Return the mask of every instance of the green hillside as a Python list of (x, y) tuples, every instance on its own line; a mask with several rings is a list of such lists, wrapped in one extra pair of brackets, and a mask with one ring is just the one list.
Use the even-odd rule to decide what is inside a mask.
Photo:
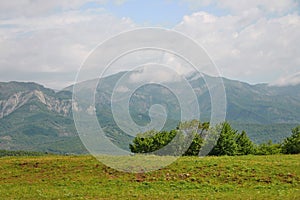
[[(10, 157), (0, 158), (0, 198), (3, 199), (250, 199), (300, 199), (300, 155), (275, 155), (273, 156), (252, 156), (230, 157), (207, 157), (203, 158), (195, 157), (183, 157), (164, 169), (157, 171), (137, 174), (120, 172), (105, 166), (90, 156), (52, 156), (30, 157)], [(126, 162), (126, 158), (119, 158), (119, 163)]]

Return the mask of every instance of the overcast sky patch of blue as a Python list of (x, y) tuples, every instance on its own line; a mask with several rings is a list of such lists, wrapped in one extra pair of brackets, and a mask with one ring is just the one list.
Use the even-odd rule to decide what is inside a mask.
[(203, 11), (219, 16), (229, 14), (226, 11), (218, 9), (216, 6), (212, 5), (207, 6), (196, 9), (192, 9), (188, 4), (182, 1), (176, 0), (178, 1), (164, 0), (129, 0), (120, 5), (117, 5), (111, 1), (105, 5), (100, 5), (96, 3), (88, 3), (81, 7), (82, 10), (91, 8), (100, 7), (104, 8), (107, 12), (119, 18), (128, 17), (134, 22), (139, 25), (154, 26), (161, 26), (171, 28), (182, 21), (183, 17), (186, 15), (190, 15), (195, 12)]
[(9, 29), (10, 28), (14, 28), (18, 26), (14, 24), (0, 24), (0, 29), (3, 28)]
[(104, 8), (113, 14), (118, 17), (128, 17), (136, 23), (140, 25), (159, 26), (163, 26), (172, 27), (181, 21), (183, 16), (193, 13), (186, 4), (172, 1), (156, 0), (143, 1), (141, 0), (129, 0), (119, 6), (117, 6), (112, 3), (107, 4)]

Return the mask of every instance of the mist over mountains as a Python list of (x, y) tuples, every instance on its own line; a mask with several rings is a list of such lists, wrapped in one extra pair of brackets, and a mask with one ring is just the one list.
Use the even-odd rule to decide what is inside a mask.
[[(0, 149), (44, 151), (58, 153), (85, 153), (86, 151), (77, 134), (72, 115), (72, 85), (58, 92), (35, 83), (9, 82), (0, 84)], [(242, 82), (222, 78), (226, 90), (227, 106), (226, 120), (232, 123), (233, 127), (240, 130), (246, 130), (251, 139), (258, 144), (270, 140), (279, 142), (290, 134), (290, 129), (300, 123), (300, 84), (288, 86), (277, 86), (265, 84), (252, 85)], [(149, 110), (152, 105), (159, 104), (166, 108), (167, 117), (164, 129), (173, 129), (180, 120), (180, 107), (177, 97), (168, 88), (155, 84), (148, 84), (137, 89), (130, 98), (129, 111), (134, 122), (142, 126), (150, 124)], [(96, 112), (99, 122), (106, 132), (111, 141), (122, 148), (127, 149), (132, 137), (122, 132), (115, 123), (111, 109), (111, 99), (113, 92), (123, 92), (127, 90), (124, 86), (121, 91), (115, 91), (114, 87), (117, 82), (126, 72), (121, 72), (101, 79), (101, 88), (97, 88), (96, 95)], [(209, 121), (210, 117), (211, 104), (210, 95), (206, 85), (205, 79), (215, 79), (207, 75), (191, 74), (186, 78), (197, 96), (202, 121)], [(89, 91), (89, 85), (93, 84), (95, 80), (83, 82), (83, 92)], [(173, 85), (180, 91), (180, 83), (174, 81)]]

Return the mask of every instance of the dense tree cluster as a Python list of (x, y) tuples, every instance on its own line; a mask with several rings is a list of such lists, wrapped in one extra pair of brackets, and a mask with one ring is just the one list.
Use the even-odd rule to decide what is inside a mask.
[(226, 123), (223, 123), (219, 129), (220, 129), (219, 137), (214, 147), (209, 154), (210, 155), (217, 155), (215, 156), (224, 155), (230, 155), (228, 156), (241, 155), (254, 154), (255, 152), (255, 148), (253, 142), (252, 142), (244, 131), (240, 134), (239, 135), (238, 131), (234, 130), (228, 122), (224, 122)]
[(153, 153), (157, 155), (183, 155), (181, 154), (188, 155), (197, 155), (203, 143), (203, 138), (206, 132), (209, 128), (209, 123), (200, 123), (199, 121), (193, 120), (194, 121), (184, 122), (180, 123), (175, 130), (167, 131), (162, 131), (160, 132), (153, 130), (148, 131), (144, 133), (140, 133), (134, 138), (133, 143), (129, 145), (130, 149), (133, 153)]
[(254, 154), (255, 155), (267, 155), (284, 153), (287, 154), (295, 154), (300, 153), (300, 126), (292, 130), (292, 135), (284, 140), (283, 144), (275, 144), (270, 141), (259, 145), (254, 144), (247, 135), (245, 131), (239, 132), (233, 129), (229, 123), (227, 122), (211, 127), (208, 122), (201, 123), (200, 121), (196, 120), (185, 122), (181, 122), (175, 130), (158, 132), (158, 131), (153, 130), (143, 133), (138, 133), (130, 146), (130, 150), (134, 153), (147, 153), (159, 155), (184, 155), (188, 156), (207, 155), (205, 154), (216, 156), (226, 155), (231, 156)]
[(292, 135), (284, 140), (282, 147), (282, 149), (283, 153), (290, 154), (299, 154), (300, 152), (300, 125), (292, 130)]

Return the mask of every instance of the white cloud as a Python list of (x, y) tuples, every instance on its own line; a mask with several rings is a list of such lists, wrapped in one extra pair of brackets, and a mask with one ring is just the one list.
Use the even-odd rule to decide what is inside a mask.
[(252, 9), (259, 9), (265, 13), (266, 14), (271, 13), (275, 13), (281, 15), (291, 11), (292, 10), (299, 9), (299, 1), (291, 0), (280, 0), (276, 1), (272, 0), (220, 0), (182, 0), (184, 2), (188, 3), (192, 9), (197, 10), (203, 8), (203, 7), (212, 6), (216, 7), (218, 9), (229, 12), (235, 15), (237, 14), (241, 15), (243, 13), (247, 12)]
[(248, 10), (250, 9), (248, 8), (258, 8), (262, 10), (266, 13), (266, 12), (271, 13), (284, 14), (289, 11), (293, 8), (299, 5), (298, 4), (297, 2), (293, 0), (281, 0), (277, 1), (269, 0), (250, 0), (252, 1), (244, 0), (221, 0), (223, 1), (218, 1), (218, 5), (223, 8), (232, 10), (236, 13), (244, 12)]
[(298, 46), (300, 43), (300, 19), (299, 15), (295, 13), (271, 18), (267, 16), (257, 8), (249, 8), (247, 12), (237, 15), (216, 16), (205, 12), (200, 12), (184, 17), (182, 22), (174, 28), (196, 39), (206, 49), (221, 71), (223, 76), (255, 83), (260, 82), (271, 82), (283, 75), (287, 76), (298, 71), (300, 64), (300, 50)]
[[(34, 81), (44, 84), (49, 87), (62, 88), (73, 82), (78, 68), (90, 51), (100, 42), (109, 38), (113, 35), (138, 26), (125, 16), (121, 19), (113, 16), (100, 6), (82, 9), (82, 6), (89, 2), (94, 2), (100, 5), (108, 2), (108, 0), (54, 0), (50, 1), (38, 0), (13, 0), (9, 1), (0, 1), (0, 81), (15, 80)], [(300, 15), (294, 10), (299, 9), (299, 1), (289, 0), (280, 1), (258, 0), (245, 1), (237, 0), (206, 0), (202, 1), (196, 0), (181, 0), (189, 3), (195, 10), (194, 14), (184, 16), (181, 23), (177, 25), (174, 29), (184, 33), (197, 40), (208, 52), (223, 73), (223, 76), (255, 83), (260, 82), (276, 82), (280, 84), (295, 83), (295, 81), (287, 81), (299, 72), (300, 60), (300, 50), (298, 46), (300, 42)], [(133, 55), (130, 62), (123, 61), (123, 64), (145, 64), (145, 61), (155, 61), (158, 57), (162, 64), (171, 65), (173, 70), (180, 74), (188, 73), (185, 65), (167, 54), (167, 56), (150, 53), (148, 57), (144, 55)], [(167, 73), (155, 74), (148, 72), (149, 77), (168, 80), (171, 75)], [(201, 11), (202, 6), (209, 6), (225, 12), (219, 13), (210, 13)], [(121, 5), (127, 0), (114, 0), (115, 5)], [(118, 70), (123, 70), (127, 67), (119, 65)]]
[(129, 88), (122, 85), (118, 87), (114, 90), (117, 92), (124, 93), (129, 92)]
[(164, 83), (176, 81), (181, 81), (182, 77), (178, 75), (175, 71), (167, 66), (163, 67), (155, 64), (149, 64), (140, 68), (136, 71), (132, 71), (131, 73), (132, 73), (129, 78), (129, 82), (134, 83)]
[(22, 17), (13, 18), (1, 21), (0, 25), (11, 24), (14, 26), (8, 27), (0, 28), (0, 80), (5, 81), (14, 80), (33, 81), (45, 84), (49, 87), (60, 88), (65, 87), (74, 80), (78, 69), (90, 51), (99, 43), (113, 35), (128, 29), (131, 29), (136, 25), (127, 18), (119, 19), (102, 10), (97, 8), (84, 11), (68, 11), (48, 16), (41, 16), (32, 18)]
[(286, 77), (282, 77), (277, 80), (274, 82), (269, 85), (276, 86), (283, 86), (292, 85), (296, 85), (300, 84), (300, 72), (297, 73), (291, 76)]
[(24, 17), (29, 17), (46, 16), (50, 14), (54, 14), (58, 12), (64, 11), (68, 11), (78, 9), (82, 6), (86, 4), (91, 3), (101, 5), (111, 2), (117, 5), (121, 5), (127, 0), (51, 0), (47, 1), (43, 0), (2, 0), (0, 3), (0, 19), (2, 18), (7, 19), (5, 18)]

